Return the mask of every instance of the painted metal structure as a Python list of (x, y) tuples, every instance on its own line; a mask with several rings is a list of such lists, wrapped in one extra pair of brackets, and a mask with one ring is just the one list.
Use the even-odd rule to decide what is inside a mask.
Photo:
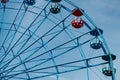
[[(0, 79), (3, 80), (45, 80), (50, 78), (51, 80), (50, 76), (55, 76), (55, 80), (59, 80), (61, 75), (65, 73), (67, 74), (68, 73), (76, 71), (85, 70), (85, 77), (87, 77), (88, 78), (83, 80), (91, 80), (90, 68), (95, 68), (100, 66), (103, 65), (109, 64), (110, 69), (112, 73), (112, 75), (110, 72), (110, 80), (116, 80), (115, 77), (115, 71), (113, 63), (113, 56), (112, 56), (106, 41), (103, 35), (103, 30), (97, 27), (97, 26), (87, 14), (77, 6), (70, 0), (57, 0), (57, 2), (55, 2), (55, 0), (50, 1), (50, 0), (43, 1), (27, 0), (9, 0), (9, 1), (1, 4), (0, 11), (1, 15), (0, 20), (1, 18), (0, 27), (0, 39), (1, 37), (0, 44)], [(82, 28), (76, 29), (72, 27), (71, 22), (74, 18), (75, 17), (73, 14), (73, 9), (77, 9), (81, 11), (83, 17), (82, 18), (84, 22), (84, 26)], [(57, 7), (57, 12), (50, 13), (54, 10), (54, 8), (51, 12), (51, 4), (55, 4), (60, 5), (59, 11)], [(91, 52), (97, 51), (101, 54), (92, 54), (94, 55), (88, 54), (88, 49), (93, 51)], [(105, 61), (106, 58), (109, 58), (109, 60)], [(107, 55), (107, 57), (103, 59), (102, 58)], [(72, 9), (68, 7), (72, 7), (74, 8)], [(108, 80), (106, 77), (104, 80)], [(101, 79), (100, 79), (98, 75), (99, 80), (103, 80)], [(69, 4), (70, 5), (65, 5), (65, 4)], [(44, 4), (41, 3), (44, 2)], [(104, 68), (107, 69), (107, 67)], [(55, 10), (56, 12), (56, 7)], [(102, 76), (102, 71), (101, 74)]]

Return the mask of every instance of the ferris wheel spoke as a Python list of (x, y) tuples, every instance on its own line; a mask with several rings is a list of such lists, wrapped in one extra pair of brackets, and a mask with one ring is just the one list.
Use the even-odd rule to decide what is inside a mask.
[[(36, 51), (35, 50), (35, 52), (36, 52)], [(31, 58), (31, 55), (30, 56)]]
[[(116, 75), (115, 77), (116, 69), (114, 66), (113, 62), (116, 58), (117, 57), (113, 54), (112, 54), (105, 38), (103, 34), (103, 30), (97, 26), (95, 22), (92, 19), (87, 13), (87, 9), (86, 11), (81, 8), (77, 1), (67, 0), (18, 0), (20, 1), (14, 0), (2, 0), (0, 1), (1, 5), (0, 10), (1, 14), (0, 21), (0, 73), (0, 80), (57, 80), (76, 79), (76, 78), (88, 80), (94, 79), (101, 80), (106, 80), (110, 79), (112, 80), (116, 80)], [(84, 7), (84, 5), (81, 5), (82, 6)], [(89, 6), (85, 7), (86, 8)]]
[[(52, 28), (47, 32), (34, 42), (25, 49), (20, 53), (17, 55), (16, 56), (16, 57), (12, 59), (10, 62), (13, 60), (19, 55), (21, 54), (34, 44), (38, 41), (48, 33), (55, 28), (56, 28), (56, 26), (60, 24), (62, 21), (60, 22), (55, 26)], [(67, 19), (71, 14), (66, 17)], [(7, 64), (9, 64), (8, 62)], [(10, 51), (10, 50), (9, 49), (9, 51)]]
[[(67, 52), (72, 50), (78, 46), (68, 49), (67, 51), (64, 52), (57, 55), (52, 58), (59, 57), (61, 55), (65, 54)], [(44, 53), (34, 57), (34, 58), (30, 59), (29, 60), (25, 61), (25, 63), (28, 62), (38, 57), (42, 56), (42, 55), (47, 54), (49, 51), (46, 52)], [(51, 60), (51, 58), (49, 60), (44, 61), (41, 63), (39, 65)], [(21, 64), (18, 64), (17, 66), (13, 67), (13, 69), (15, 69), (15, 67), (19, 66), (19, 65), (21, 65)], [(80, 45), (82, 45), (89, 41), (89, 40)], [(62, 45), (58, 46), (59, 47)], [(55, 50), (53, 49), (53, 50)], [(81, 36), (80, 36), (81, 37)], [(73, 40), (74, 40), (74, 39)], [(64, 45), (64, 44), (63, 45)], [(56, 49), (56, 48), (55, 48)], [(50, 51), (51, 51), (51, 50)], [(38, 64), (37, 64), (38, 65)], [(36, 66), (36, 65), (35, 65)], [(32, 68), (31, 69), (32, 69)]]
[[(60, 68), (60, 67), (65, 67), (65, 65), (70, 65), (75, 63), (83, 62), (87, 60), (90, 60), (90, 59), (100, 58), (101, 56), (97, 56), (98, 57), (88, 58), (88, 59), (83, 59), (83, 60), (73, 61), (73, 62), (68, 62), (69, 63), (59, 64), (59, 65), (55, 65), (58, 66)], [(56, 74), (68, 73), (67, 72), (76, 71), (76, 70), (80, 70), (80, 69), (88, 68), (86, 66), (78, 66), (67, 70), (67, 69), (63, 71), (59, 71), (59, 73)], [(39, 69), (36, 69), (34, 70), (34, 69), (33, 70), (29, 70), (25, 72), (39, 72), (39, 73), (42, 73), (41, 71), (43, 70), (50, 69), (50, 68), (54, 68), (55, 66), (49, 66), (49, 67), (39, 68)], [(99, 63), (99, 64), (93, 64), (93, 65), (89, 65), (89, 67), (95, 67), (95, 66), (103, 65), (103, 64), (107, 64), (108, 62)], [(12, 74), (7, 76), (3, 76), (3, 77), (9, 77), (10, 76), (10, 77), (16, 75), (24, 74), (24, 72), (20, 72), (20, 73)], [(39, 76), (39, 78), (45, 77), (45, 76), (52, 76), (52, 75), (55, 75), (56, 73), (53, 73), (53, 72), (49, 72), (53, 74), (48, 74), (48, 75), (45, 75), (43, 74), (43, 75)], [(68, 67), (69, 67), (69, 66)], [(39, 71), (40, 71), (40, 72)], [(31, 78), (32, 79), (32, 78)]]
[[(9, 52), (13, 47), (14, 49), (14, 47), (17, 43), (18, 42), (19, 42), (24, 35), (29, 29), (32, 25), (34, 23), (44, 10), (42, 10), (39, 14), (35, 19), (34, 21), (33, 19), (33, 21), (30, 25), (25, 31), (22, 35), (23, 36), (20, 36), (18, 40), (16, 42), (11, 48), (8, 52), (9, 54)], [(34, 31), (33, 35), (35, 33)], [(46, 5), (47, 6), (49, 3)]]
[[(2, 44), (3, 46), (9, 34), (11, 29), (12, 29), (12, 26), (11, 26), (3, 42)], [(19, 9), (17, 14), (16, 15), (14, 20), (12, 24), (13, 25), (21, 9), (23, 4), (19, 7), (21, 8)]]
[[(26, 39), (28, 40), (25, 40), (24, 44), (23, 44), (16, 54), (17, 54), (23, 49), (21, 48), (25, 48), (24, 47), (27, 43), (32, 37), (34, 33), (36, 32), (34, 32)], [(19, 40), (20, 42), (21, 37)], [(36, 31), (38, 29), (34, 30)], [(29, 33), (31, 32), (29, 31), (28, 29)], [(16, 43), (18, 43), (17, 41)], [(42, 24), (42, 23), (41, 22), (41, 24)], [(22, 40), (22, 42), (23, 42), (23, 41)], [(12, 49), (12, 48), (11, 47), (11, 49)]]
[[(7, 55), (10, 51), (17, 43), (22, 37), (31, 26), (33, 23), (38, 17), (36, 17), (36, 18), (32, 23), (28, 29), (26, 29), (26, 30), (22, 35), (16, 42), (13, 46), (7, 53)], [(5, 59), (4, 58), (7, 56), (3, 56), (5, 57), (0, 61), (3, 62), (1, 61)], [(42, 12), (38, 15), (39, 16)], [(48, 5), (48, 4), (47, 3), (47, 5)], [(36, 30), (37, 30), (37, 29), (36, 28)], [(29, 39), (29, 38), (28, 37), (28, 39)]]

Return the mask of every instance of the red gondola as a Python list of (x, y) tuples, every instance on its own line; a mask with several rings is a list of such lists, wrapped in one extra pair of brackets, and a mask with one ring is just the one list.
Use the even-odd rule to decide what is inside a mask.
[(74, 19), (74, 21), (73, 19), (71, 23), (74, 28), (79, 28), (83, 27), (84, 23), (84, 21), (82, 19), (78, 20)]
[(73, 9), (72, 12), (73, 15), (78, 17), (83, 15), (84, 10), (82, 9)]

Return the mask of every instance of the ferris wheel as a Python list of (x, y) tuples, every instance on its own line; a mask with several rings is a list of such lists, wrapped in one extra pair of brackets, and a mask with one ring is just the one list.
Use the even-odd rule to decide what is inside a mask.
[(0, 80), (68, 80), (72, 79), (77, 80), (77, 79), (82, 80), (95, 80), (93, 79), (102, 80), (116, 80), (115, 77), (116, 69), (113, 64), (113, 62), (116, 58), (116, 56), (110, 52), (108, 45), (105, 39), (103, 34), (104, 34), (103, 30), (98, 27), (97, 26), (87, 14), (85, 10), (84, 9), (79, 7), (71, 0), (1, 0), (0, 13)]

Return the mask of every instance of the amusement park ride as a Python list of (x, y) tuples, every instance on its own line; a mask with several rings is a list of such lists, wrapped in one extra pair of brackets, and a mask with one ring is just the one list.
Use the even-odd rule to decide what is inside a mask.
[[(45, 2), (47, 3), (46, 6), (42, 7), (42, 10), (40, 6), (39, 10), (42, 12), (38, 13), (37, 13), (30, 11), (32, 15), (33, 14), (37, 15), (37, 16), (31, 24), (30, 26), (24, 28), (23, 32), (21, 32), (21, 35), (18, 35), (18, 39), (16, 36), (19, 31), (21, 25), (22, 27), (22, 21), (24, 17), (26, 20), (25, 15), (28, 10), (29, 12), (28, 8), (31, 7), (38, 8), (34, 6), (38, 0), (20, 0), (21, 2), (18, 0), (1, 0), (2, 6), (0, 10), (4, 9), (3, 10), (2, 15), (4, 16), (6, 10), (11, 9), (7, 7), (7, 4), (14, 2), (25, 5), (26, 6), (19, 9), (17, 14), (19, 14), (20, 10), (23, 15), (21, 19), (19, 21), (21, 22), (16, 25), (18, 25), (15, 29), (16, 32), (12, 31), (12, 26), (15, 27), (15, 21), (18, 21), (14, 19), (13, 23), (10, 23), (11, 27), (6, 31), (4, 32), (6, 33), (4, 38), (3, 39), (0, 44), (1, 48), (0, 48), (2, 56), (0, 56), (0, 67), (0, 80), (41, 80), (41, 78), (52, 76), (56, 76), (56, 80), (59, 80), (59, 75), (66, 73), (83, 69), (87, 69), (87, 80), (93, 80), (89, 78), (89, 73), (88, 68), (104, 65), (106, 66), (101, 69), (103, 75), (104, 75), (112, 78), (109, 80), (116, 80), (115, 78), (116, 68), (114, 68), (113, 62), (116, 58), (116, 56), (110, 52), (107, 44), (105, 39), (104, 38), (103, 34), (103, 30), (97, 27), (94, 23), (85, 12), (85, 10), (73, 5), (70, 1), (64, 0), (46, 0)], [(47, 49), (45, 48), (42, 53), (42, 48), (46, 46), (47, 45), (49, 46), (50, 41), (54, 43), (54, 39), (55, 37), (59, 37), (58, 35), (64, 30), (67, 34), (66, 29), (70, 26), (70, 29), (79, 30), (85, 28), (86, 26), (88, 30), (86, 32), (72, 38), (68, 39), (68, 41), (66, 42), (61, 43), (57, 46), (50, 48)], [(57, 14), (58, 15), (62, 13), (64, 14), (62, 10), (62, 9), (66, 10), (69, 15), (61, 19), (64, 19), (62, 20), (58, 19), (59, 23), (55, 23), (51, 28), (51, 29), (46, 32), (45, 31), (43, 35), (36, 35), (38, 28), (36, 28), (36, 30), (32, 32), (33, 27), (34, 23), (37, 24), (37, 22), (41, 22), (40, 26), (41, 25), (48, 20), (45, 19), (51, 20), (48, 18), (50, 14), (51, 15), (55, 18)], [(74, 49), (75, 48), (79, 48), (80, 52), (83, 56), (84, 57), (78, 60), (74, 60), (62, 63), (57, 63), (57, 57), (61, 56), (68, 53), (70, 51)], [(100, 51), (101, 49), (104, 54), (96, 56), (85, 57), (85, 53), (82, 49), (82, 45), (83, 45), (87, 44), (89, 43), (89, 47), (93, 50)], [(80, 40), (84, 35), (88, 35), (92, 37), (82, 43), (81, 44)], [(96, 59), (101, 59), (102, 61), (101, 63), (91, 64), (88, 62)], [(72, 10), (67, 7), (67, 5), (62, 5), (62, 1), (66, 2), (75, 8), (72, 9)], [(51, 32), (59, 25), (63, 25), (62, 30), (56, 30), (55, 32)], [(85, 66), (77, 66), (73, 65), (81, 62), (84, 62)], [(8, 24), (1, 19), (1, 33), (3, 29), (3, 24)], [(54, 51), (58, 49), (62, 49), (63, 47), (64, 49), (59, 51), (63, 52), (61, 53), (55, 54)], [(44, 37), (50, 35), (50, 33), (52, 37), (48, 38), (47, 37), (48, 41), (44, 41)], [(25, 55), (27, 51), (31, 51), (33, 50), (33, 54)], [(32, 37), (32, 36), (38, 36), (34, 39), (36, 40), (30, 41)], [(64, 25), (67, 21), (67, 18), (69, 23), (70, 21), (70, 25)], [(37, 17), (38, 19), (40, 15), (42, 19), (39, 21), (37, 21)], [(28, 39), (22, 40), (25, 35), (29, 37), (26, 38)], [(69, 19), (69, 16), (73, 17), (75, 19)], [(39, 51), (41, 48), (41, 53), (37, 53), (38, 49)], [(14, 63), (14, 60), (19, 60), (18, 62)], [(17, 45), (21, 49), (16, 49)], [(50, 63), (54, 65), (48, 65), (50, 64), (46, 62), (52, 62)], [(73, 46), (69, 46), (73, 43), (70, 42), (73, 42), (74, 44)], [(37, 46), (36, 43), (41, 43)], [(81, 79), (77, 79), (80, 80), (84, 80), (82, 77)], [(49, 57), (43, 55), (47, 55), (48, 53)], [(29, 34), (26, 34), (28, 30)], [(68, 48), (64, 48), (65, 45)], [(30, 63), (32, 64), (30, 65), (26, 65)], [(54, 71), (50, 70), (54, 68)], [(11, 34), (12, 37), (8, 36)], [(25, 10), (24, 14), (22, 12)], [(89, 23), (86, 21), (88, 19)], [(58, 42), (56, 41), (55, 43), (60, 43)], [(62, 69), (61, 67), (66, 67)], [(70, 57), (68, 56), (63, 56), (66, 57)], [(36, 74), (34, 76), (33, 72), (34, 73)], [(8, 46), (4, 45), (8, 44)], [(22, 66), (23, 68), (19, 67)], [(49, 9), (49, 11), (46, 10)], [(24, 55), (24, 57), (21, 56)], [(47, 17), (45, 18), (42, 17)], [(92, 25), (93, 27), (90, 26)], [(15, 48), (16, 50), (13, 49)], [(13, 57), (8, 57), (11, 56)]]

